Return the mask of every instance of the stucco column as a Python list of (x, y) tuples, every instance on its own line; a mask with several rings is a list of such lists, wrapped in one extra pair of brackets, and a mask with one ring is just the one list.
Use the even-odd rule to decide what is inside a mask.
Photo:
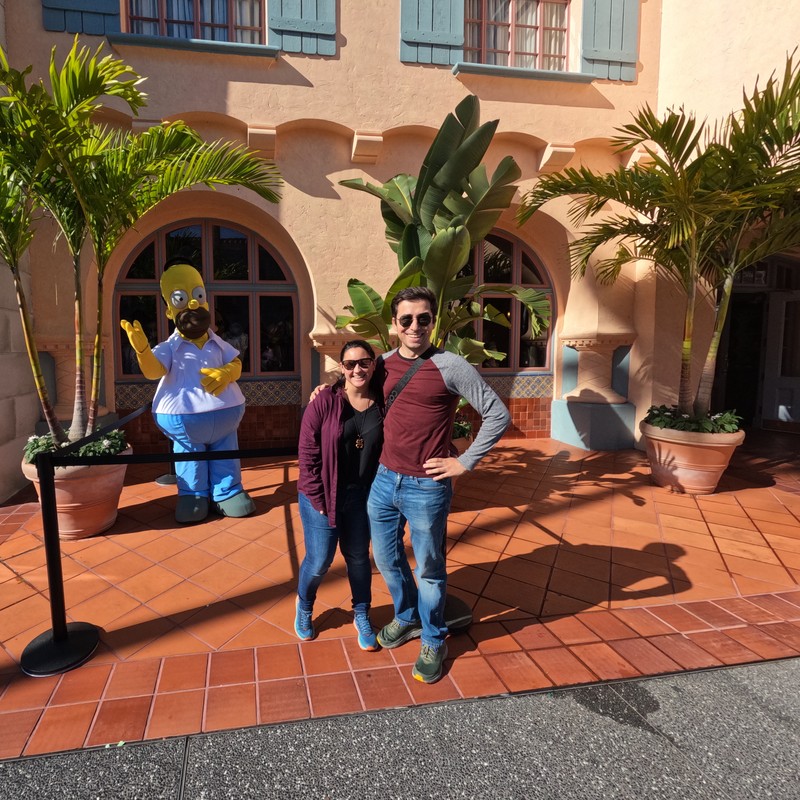
[(633, 446), (634, 436), (633, 424), (635, 408), (627, 400), (628, 370), (628, 351), (635, 338), (633, 323), (633, 282), (624, 270), (613, 285), (599, 285), (591, 268), (583, 279), (571, 282), (560, 338), (562, 344), (560, 386), (560, 395), (551, 405), (552, 437), (589, 450), (621, 449)]
[(563, 398), (569, 402), (600, 403), (624, 403), (628, 399), (612, 388), (612, 375), (613, 371), (612, 356), (618, 347), (632, 344), (633, 338), (629, 333), (620, 333), (577, 338), (561, 335), (562, 344), (578, 351), (579, 357), (578, 366), (577, 385), (571, 390), (564, 393)]

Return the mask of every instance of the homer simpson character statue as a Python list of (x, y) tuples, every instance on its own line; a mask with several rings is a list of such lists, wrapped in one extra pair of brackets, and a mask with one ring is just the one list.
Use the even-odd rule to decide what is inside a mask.
[[(155, 423), (172, 442), (175, 454), (238, 449), (237, 430), (245, 410), (245, 399), (236, 382), (241, 375), (242, 365), (237, 350), (209, 329), (211, 320), (205, 287), (200, 273), (184, 259), (174, 259), (167, 262), (160, 284), (168, 318), (174, 321), (176, 329), (168, 339), (151, 349), (140, 322), (121, 321), (145, 378), (159, 380), (152, 406)], [(199, 522), (207, 517), (212, 502), (221, 514), (231, 517), (243, 517), (255, 512), (255, 503), (243, 489), (239, 460), (179, 461), (175, 466), (178, 488), (176, 521), (183, 524)]]

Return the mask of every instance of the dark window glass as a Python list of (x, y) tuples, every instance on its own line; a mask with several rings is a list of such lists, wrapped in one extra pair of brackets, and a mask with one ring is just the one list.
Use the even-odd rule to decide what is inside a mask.
[(264, 281), (287, 281), (283, 271), (273, 256), (263, 247), (259, 245), (258, 248), (259, 270), (259, 280)]
[(192, 225), (169, 231), (166, 235), (166, 260), (176, 257), (185, 258), (202, 272), (202, 229), (200, 225)]
[[(120, 295), (118, 308), (120, 320), (125, 320), (131, 323), (138, 321), (146, 334), (151, 348), (158, 343), (158, 329), (157, 316), (159, 299), (157, 295), (149, 294), (139, 295)], [(136, 353), (130, 345), (126, 332), (120, 327), (118, 333), (121, 351), (121, 371), (123, 375), (141, 375)]]
[[(507, 354), (510, 352), (511, 330), (501, 324), (492, 322), (483, 322), (483, 338), (486, 350), (496, 350)], [(485, 298), (483, 302), (484, 307), (491, 306), (502, 314), (511, 322), (512, 302), (511, 298)], [(507, 367), (509, 363), (508, 355), (502, 359), (486, 359), (481, 366), (488, 368)]]
[(246, 234), (234, 229), (215, 225), (212, 229), (213, 251), (213, 268), (214, 280), (225, 281), (233, 281), (248, 280), (249, 276), (248, 263), (248, 242)]
[(538, 367), (545, 367), (547, 364), (548, 330), (543, 330), (535, 338), (530, 330), (530, 315), (527, 309), (520, 304), (520, 325), (519, 368)]
[(239, 351), (243, 367), (243, 372), (251, 372), (251, 357), (250, 334), (251, 328), (249, 299), (248, 295), (214, 295), (214, 311), (217, 334)]
[(489, 284), (502, 283), (513, 283), (513, 243), (495, 236), (488, 236), (483, 244), (484, 274), (484, 282)]
[(539, 270), (528, 255), (523, 250), (521, 258), (521, 284), (527, 284), (542, 285), (545, 283)]
[(156, 275), (155, 264), (155, 243), (149, 243), (136, 258), (127, 273), (126, 278), (130, 280), (150, 280), (155, 279)]
[(259, 296), (261, 372), (295, 371), (294, 303), (292, 296)]

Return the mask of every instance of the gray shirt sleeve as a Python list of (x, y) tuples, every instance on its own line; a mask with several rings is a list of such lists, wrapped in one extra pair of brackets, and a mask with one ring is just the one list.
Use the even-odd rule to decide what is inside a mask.
[(438, 368), (448, 390), (454, 394), (464, 397), (482, 418), (480, 431), (470, 446), (458, 459), (469, 471), (491, 450), (507, 429), (511, 420), (509, 411), (497, 394), (486, 382), (474, 367), (461, 356), (446, 351), (437, 353), (431, 358)]

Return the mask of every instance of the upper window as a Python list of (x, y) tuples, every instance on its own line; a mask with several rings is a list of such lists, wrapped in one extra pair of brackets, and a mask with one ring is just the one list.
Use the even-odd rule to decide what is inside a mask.
[[(502, 360), (491, 359), (483, 362), (482, 367), (486, 370), (507, 370), (549, 369), (549, 336), (553, 325), (534, 336), (531, 329), (528, 311), (523, 305), (508, 295), (497, 293), (488, 293), (482, 296), (482, 305), (490, 305), (508, 319), (508, 326), (482, 320), (476, 324), (474, 333), (478, 339), (484, 341), (487, 349), (507, 353)], [(551, 298), (552, 290), (546, 272), (534, 256), (519, 240), (495, 231), (473, 250), (469, 260), (460, 275), (475, 275), (476, 284), (489, 284), (494, 286), (517, 285), (535, 288)]]
[(264, 0), (128, 0), (128, 12), (129, 32), (138, 34), (186, 39), (194, 39), (255, 44), (264, 44)]
[(296, 374), (299, 370), (297, 359), (297, 293), (290, 272), (266, 243), (250, 231), (212, 220), (198, 220), (163, 229), (143, 242), (124, 268), (116, 286), (115, 310), (117, 318), (116, 374), (118, 379), (142, 379), (136, 357), (118, 323), (120, 319), (139, 321), (152, 346), (168, 337), (175, 327), (165, 314), (158, 283), (163, 263), (175, 256), (185, 257), (201, 271), (208, 293), (214, 331), (239, 351), (245, 377), (255, 378), (270, 373)]
[(563, 71), (567, 69), (568, 15), (568, 0), (466, 0), (464, 58), (466, 62), (531, 69)]

